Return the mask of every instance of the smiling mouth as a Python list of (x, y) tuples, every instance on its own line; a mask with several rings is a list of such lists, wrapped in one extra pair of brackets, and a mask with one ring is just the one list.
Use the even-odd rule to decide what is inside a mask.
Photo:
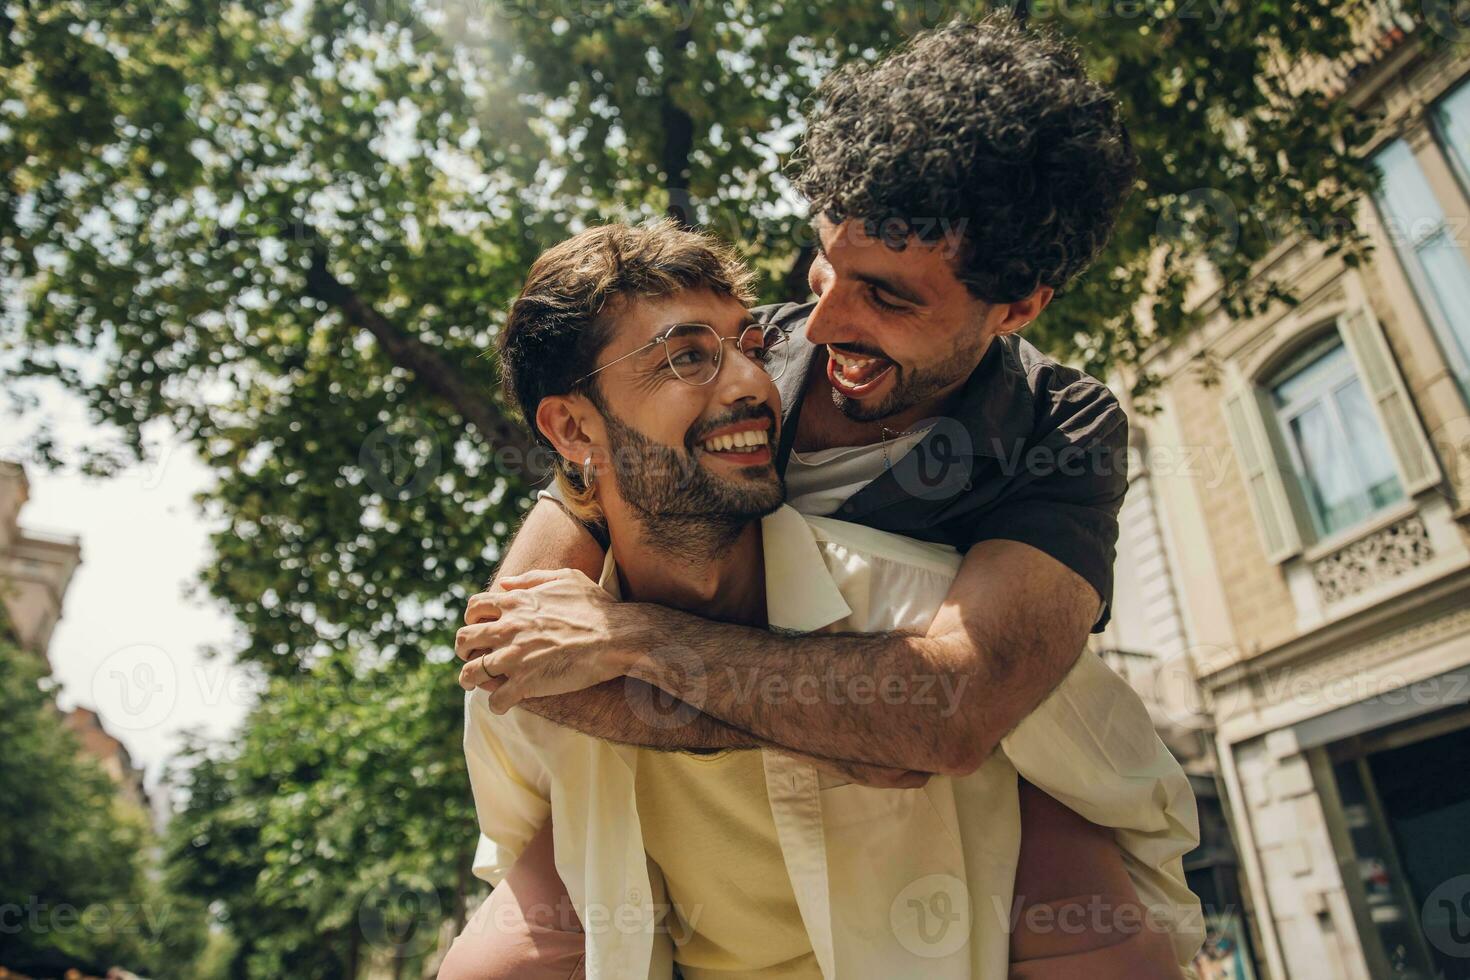
[(748, 464), (763, 462), (770, 458), (770, 432), (768, 428), (760, 428), (716, 435), (697, 444), (702, 451), (717, 457)]
[(828, 360), (827, 371), (829, 381), (838, 392), (849, 397), (860, 398), (876, 389), (897, 366), (892, 360), (882, 356), (860, 355), (844, 352), (827, 344)]

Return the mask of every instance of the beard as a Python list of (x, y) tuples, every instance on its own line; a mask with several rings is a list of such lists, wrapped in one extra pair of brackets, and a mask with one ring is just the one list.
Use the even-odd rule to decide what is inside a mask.
[[(986, 346), (985, 335), (973, 336), (962, 334), (948, 352), (929, 367), (909, 369), (894, 362), (896, 379), (893, 390), (876, 403), (860, 401), (843, 394), (834, 386), (831, 390), (833, 403), (847, 418), (859, 422), (876, 422), (902, 413), (922, 404), (943, 390), (967, 379), (977, 366)], [(873, 356), (887, 357), (880, 349), (855, 351)]]
[[(692, 447), (683, 452), (651, 440), (604, 408), (603, 412), (618, 490), (644, 531), (645, 542), (669, 556), (692, 563), (702, 563), (730, 545), (749, 524), (777, 510), (785, 500), (785, 487), (778, 475), (762, 481), (753, 472), (750, 479), (739, 482), (717, 477), (695, 459)], [(739, 420), (770, 414), (753, 415), (747, 412), (736, 418), (725, 417), (707, 430)], [(747, 469), (764, 470), (772, 463)]]

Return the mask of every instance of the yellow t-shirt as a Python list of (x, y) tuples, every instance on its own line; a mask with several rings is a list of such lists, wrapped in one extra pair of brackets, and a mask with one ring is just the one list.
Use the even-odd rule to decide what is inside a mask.
[(636, 803), (646, 851), (662, 871), (672, 909), (666, 922), (675, 946), (674, 959), (686, 980), (809, 980), (820, 980), (820, 973), (785, 866), (767, 794), (761, 751), (729, 750), (707, 754), (640, 750), (636, 774)]

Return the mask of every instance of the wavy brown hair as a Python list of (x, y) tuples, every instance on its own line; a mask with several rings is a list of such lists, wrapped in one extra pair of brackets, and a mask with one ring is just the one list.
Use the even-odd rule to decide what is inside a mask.
[[(533, 264), (496, 343), (504, 386), (531, 433), (544, 446), (555, 449), (535, 424), (536, 409), (545, 397), (572, 393), (580, 379), (591, 373), (612, 335), (611, 322), (626, 303), (641, 297), (664, 296), (687, 290), (704, 289), (748, 304), (753, 301), (753, 276), (732, 248), (710, 234), (688, 231), (666, 220), (639, 226), (614, 224), (590, 228), (547, 250)], [(554, 474), (570, 510), (585, 521), (601, 520), (592, 489), (584, 483), (578, 466), (557, 454)], [(580, 390), (605, 412), (596, 376), (583, 384)]]

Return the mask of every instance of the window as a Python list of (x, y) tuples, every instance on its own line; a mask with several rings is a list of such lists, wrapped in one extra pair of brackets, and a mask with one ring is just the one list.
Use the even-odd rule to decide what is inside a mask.
[(1279, 373), (1270, 388), (1271, 401), (1291, 463), (1292, 470), (1319, 539), (1358, 524), (1385, 507), (1405, 498), (1390, 448), (1350, 356), (1335, 329), (1306, 350)]
[[(1288, 354), (1288, 361), (1263, 375), (1228, 374), (1222, 410), (1266, 559), (1278, 564), (1298, 555), (1309, 541), (1325, 538), (1359, 524), (1382, 509), (1438, 485), (1442, 478), (1437, 456), (1421, 424), (1386, 337), (1370, 306), (1358, 295), (1356, 304), (1330, 321), (1308, 327), (1309, 344)], [(1350, 280), (1350, 293), (1361, 288)]]
[[(1402, 140), (1396, 140), (1376, 156), (1375, 163), (1383, 177), (1377, 199), (1389, 232), (1431, 320), (1444, 345), (1449, 363), (1464, 386), (1470, 386), (1470, 262), (1410, 147)], [(1460, 134), (1470, 125), (1470, 87), (1446, 100), (1440, 107), (1470, 163), (1470, 138)]]
[(1438, 104), (1434, 111), (1434, 119), (1441, 141), (1448, 151), (1462, 178), (1470, 189), (1470, 84), (1463, 84)]

